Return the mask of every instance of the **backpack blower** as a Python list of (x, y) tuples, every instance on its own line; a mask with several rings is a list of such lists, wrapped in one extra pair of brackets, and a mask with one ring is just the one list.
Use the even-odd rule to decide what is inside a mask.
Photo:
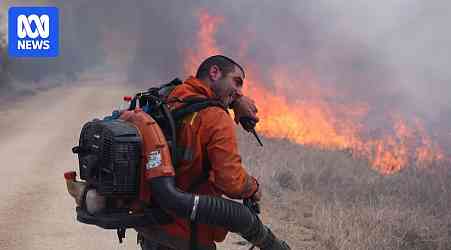
[(75, 199), (77, 219), (79, 222), (117, 231), (120, 244), (125, 236), (126, 229), (146, 226), (167, 224), (173, 222), (173, 218), (168, 212), (182, 218), (186, 218), (192, 222), (218, 226), (239, 234), (255, 246), (266, 250), (291, 249), (284, 241), (277, 239), (270, 229), (261, 223), (257, 215), (243, 204), (223, 198), (185, 193), (176, 188), (174, 167), (177, 161), (176, 144), (176, 130), (178, 121), (187, 115), (212, 106), (221, 106), (217, 101), (208, 99), (186, 100), (181, 108), (169, 111), (167, 97), (173, 88), (182, 83), (178, 78), (169, 83), (141, 92), (132, 97), (123, 98), (130, 104), (127, 110), (113, 111), (112, 115), (101, 119), (95, 119), (86, 123), (81, 130), (79, 142), (72, 150), (78, 156), (80, 180), (77, 180), (75, 171), (66, 172), (64, 176), (69, 194)]

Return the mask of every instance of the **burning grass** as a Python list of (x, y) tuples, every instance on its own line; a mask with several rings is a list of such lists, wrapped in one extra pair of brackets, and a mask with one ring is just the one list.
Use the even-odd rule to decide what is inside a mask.
[[(257, 130), (268, 137), (275, 138), (286, 138), (292, 142), (322, 149), (349, 151), (356, 158), (365, 158), (373, 168), (385, 174), (392, 174), (400, 171), (408, 165), (417, 164), (424, 166), (431, 166), (434, 162), (443, 161), (450, 162), (451, 158), (435, 140), (424, 126), (424, 121), (416, 117), (401, 114), (394, 108), (387, 110), (379, 110), (365, 101), (357, 101), (355, 96), (350, 96), (341, 90), (339, 83), (329, 84), (321, 84), (313, 71), (304, 65), (272, 65), (270, 72), (265, 72), (268, 77), (262, 77), (263, 70), (257, 62), (246, 56), (246, 49), (249, 45), (244, 42), (238, 60), (247, 66), (247, 75), (243, 92), (254, 99), (259, 109), (259, 116), (261, 120), (257, 126)], [(199, 28), (197, 34), (197, 47), (186, 49), (184, 61), (185, 74), (192, 74), (199, 63), (205, 58), (214, 54), (223, 54), (222, 48), (216, 39), (217, 33), (222, 26), (227, 26), (227, 21), (224, 17), (212, 15), (204, 8), (195, 13), (199, 23)], [(379, 124), (374, 124), (368, 120), (373, 120), (375, 111), (383, 122)]]
[[(320, 88), (314, 76), (301, 67), (299, 76), (286, 73), (282, 65), (274, 65), (274, 72), (270, 72), (274, 86), (270, 89), (264, 79), (259, 79), (260, 73), (259, 65), (247, 59), (244, 52), (239, 60), (249, 67), (244, 92), (256, 100), (261, 120), (256, 129), (267, 137), (264, 148), (248, 146), (253, 143), (250, 136), (240, 136), (243, 160), (254, 175), (260, 178), (268, 197), (264, 203), (267, 207), (263, 214), (264, 222), (273, 225), (274, 230), (288, 240), (294, 249), (410, 249), (451, 249), (451, 215), (449, 211), (451, 204), (451, 187), (448, 155), (433, 139), (425, 128), (422, 121), (414, 117), (405, 117), (393, 110), (384, 111), (384, 128), (373, 128), (363, 121), (371, 117), (369, 103), (359, 103), (335, 89)], [(214, 38), (219, 25), (226, 25), (227, 21), (221, 17), (214, 17), (204, 10), (197, 13), (200, 26), (198, 34), (199, 49), (186, 51), (186, 72), (193, 72), (194, 62), (213, 54), (222, 53)], [(334, 97), (347, 97), (344, 103), (333, 103)], [(289, 93), (298, 93), (302, 89), (301, 98), (289, 98)]]
[(264, 205), (268, 207), (263, 215), (276, 231), (289, 241), (295, 249), (391, 249), (395, 250), (420, 249), (451, 249), (451, 214), (449, 210), (451, 206), (451, 173), (446, 166), (437, 165), (432, 168), (423, 168), (419, 166), (410, 166), (395, 174), (387, 176), (373, 170), (365, 160), (357, 160), (347, 151), (331, 151), (297, 145), (285, 140), (264, 139), (265, 147), (249, 146), (255, 143), (250, 135), (240, 135), (240, 143), (244, 162), (254, 175), (258, 176), (265, 189)]

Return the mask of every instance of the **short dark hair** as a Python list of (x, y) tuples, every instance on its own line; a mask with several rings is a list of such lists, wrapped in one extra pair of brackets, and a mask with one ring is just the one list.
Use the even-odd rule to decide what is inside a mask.
[(245, 75), (243, 67), (231, 59), (225, 56), (221, 55), (215, 55), (210, 57), (209, 57), (202, 62), (199, 67), (196, 74), (196, 78), (201, 79), (202, 79), (208, 76), (209, 71), (211, 67), (215, 65), (219, 67), (219, 68), (223, 73), (225, 75), (235, 70), (235, 66), (239, 68), (242, 71), (244, 79)]

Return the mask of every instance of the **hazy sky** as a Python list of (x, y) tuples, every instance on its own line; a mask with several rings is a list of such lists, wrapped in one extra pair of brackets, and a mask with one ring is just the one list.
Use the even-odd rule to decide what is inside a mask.
[[(134, 81), (155, 80), (169, 80), (176, 76), (183, 77), (183, 62), (185, 49), (195, 47), (195, 34), (199, 27), (194, 12), (202, 7), (214, 15), (224, 16), (224, 21), (217, 32), (217, 44), (228, 56), (237, 57), (242, 40), (248, 42), (247, 61), (260, 67), (264, 73), (277, 67), (295, 71), (307, 68), (313, 71), (322, 84), (343, 90), (351, 99), (361, 99), (377, 106), (397, 106), (401, 109), (416, 112), (435, 120), (441, 113), (449, 114), (451, 107), (451, 34), (447, 27), (451, 22), (451, 1), (389, 0), (382, 1), (334, 0), (300, 0), (272, 1), (268, 0), (230, 1), (145, 1), (109, 1), (68, 0), (64, 1), (47, 1), (60, 7), (61, 37), (61, 56), (56, 60), (43, 60), (36, 62), (18, 61), (28, 66), (30, 75), (64, 72), (78, 72), (96, 65), (104, 65), (106, 60), (115, 60), (116, 66)], [(37, 2), (31, 1), (19, 1), (26, 6)], [(2, 15), (6, 14), (6, 4), (3, 3)], [(4, 27), (4, 21), (0, 19), (0, 26)], [(27, 75), (22, 69), (20, 76)], [(39, 71), (33, 70), (38, 64)], [(112, 53), (117, 57), (107, 57)]]

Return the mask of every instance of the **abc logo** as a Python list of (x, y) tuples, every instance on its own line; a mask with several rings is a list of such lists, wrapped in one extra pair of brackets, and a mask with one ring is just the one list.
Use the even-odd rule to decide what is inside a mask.
[[(44, 39), (49, 37), (49, 16), (47, 15), (42, 15), (39, 17), (36, 15), (24, 16), (26, 15), (19, 15), (17, 19), (17, 36), (20, 38), (26, 38), (26, 36), (33, 39), (38, 37), (39, 36)], [(36, 26), (36, 30), (34, 31), (32, 30), (31, 25), (33, 21)]]
[(54, 57), (58, 55), (59, 46), (58, 35), (58, 9), (55, 7), (11, 7), (9, 10), (9, 24), (8, 39), (9, 55), (15, 57)]
[[(50, 41), (46, 40), (49, 36), (49, 15), (42, 15), (39, 17), (36, 15), (31, 15), (27, 17), (26, 15), (19, 15), (17, 19), (17, 35), (19, 39), (23, 39), (28, 38), (34, 39), (39, 37), (43, 39), (37, 40), (18, 40), (18, 49), (43, 49), (48, 50), (50, 47)], [(36, 25), (36, 29), (33, 31), (31, 27), (33, 23)]]

